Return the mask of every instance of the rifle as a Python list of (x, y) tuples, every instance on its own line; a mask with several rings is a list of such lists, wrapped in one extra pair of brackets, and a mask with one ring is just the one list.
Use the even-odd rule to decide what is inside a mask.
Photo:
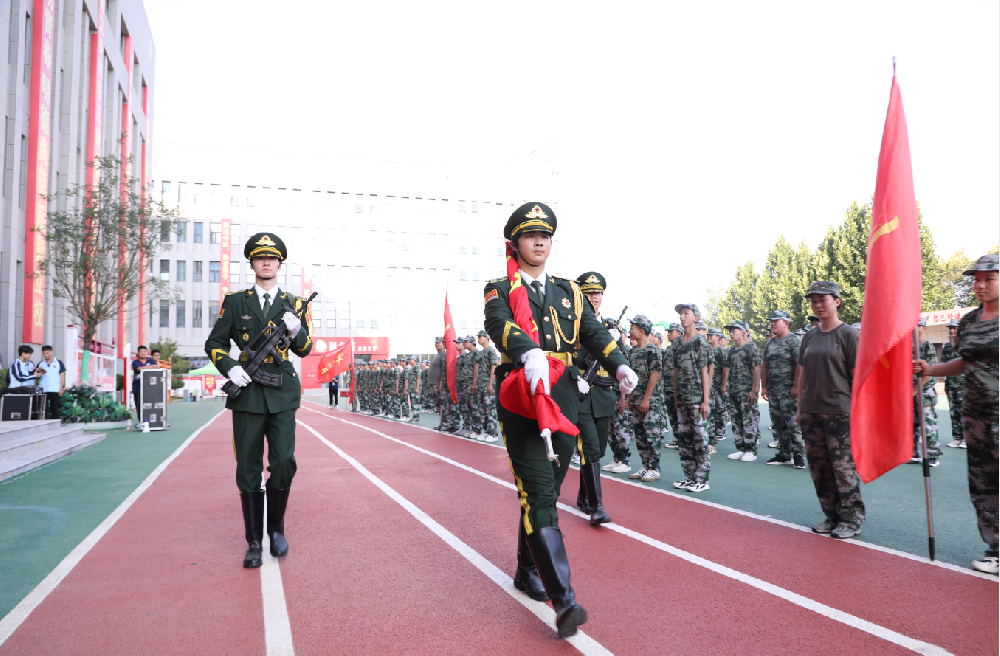
[[(594, 360), (588, 367), (583, 379), (590, 386), (596, 378), (599, 365), (599, 363), (595, 357), (587, 355)], [(617, 321), (614, 322), (613, 326), (610, 324), (610, 320), (604, 320), (605, 327), (610, 330), (611, 326), (617, 329), (629, 306), (625, 306), (620, 315)], [(580, 401), (584, 399), (586, 395), (584, 394), (579, 394)]]
[[(247, 357), (247, 364), (245, 370), (249, 377), (255, 382), (271, 387), (279, 388), (283, 386), (283, 374), (273, 374), (260, 370), (267, 357), (271, 357), (274, 362), (282, 358), (279, 352), (290, 348), (291, 341), (288, 336), (288, 328), (283, 321), (277, 326), (266, 326), (242, 351)], [(232, 398), (237, 399), (242, 394), (243, 388), (237, 385), (230, 380), (223, 385), (222, 391)], [(286, 312), (291, 312), (302, 320), (309, 304), (318, 293), (314, 292), (303, 304), (299, 313), (283, 301)], [(253, 348), (263, 339), (262, 343), (257, 349)]]

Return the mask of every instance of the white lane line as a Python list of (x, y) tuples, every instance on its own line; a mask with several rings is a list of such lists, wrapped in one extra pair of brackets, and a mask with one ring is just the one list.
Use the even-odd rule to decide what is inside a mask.
[(0, 621), (0, 647), (13, 633), (62, 581), (82, 559), (114, 525), (140, 496), (145, 492), (173, 460), (206, 428), (226, 411), (222, 410), (199, 428), (150, 474), (117, 508), (55, 567), (27, 596)]
[[(934, 655), (950, 654), (941, 647), (920, 641), (813, 600), (770, 583), (695, 555), (614, 523), (609, 523), (602, 526), (716, 573), (741, 582), (806, 609), (921, 654)], [(376, 430), (335, 417), (331, 418), (360, 428), (443, 461), (508, 488), (514, 488), (514, 485), (430, 451), (384, 434)], [(581, 517), (587, 517), (575, 508), (558, 503), (560, 509)], [(330, 416), (314, 410), (310, 411)]]
[[(262, 565), (260, 569), (265, 634), (266, 652), (267, 656), (295, 656), (288, 613), (278, 559), (270, 555), (269, 538), (265, 531), (262, 546)], [(267, 507), (265, 496), (265, 508), (264, 515), (266, 519)]]
[[(553, 609), (545, 603), (532, 600), (524, 594), (514, 589), (512, 579), (493, 564), (368, 470), (356, 460), (328, 440), (310, 426), (297, 419), (298, 423), (343, 458), (370, 481), (406, 510), (415, 518), (481, 571), (498, 586), (531, 612), (554, 631), (556, 614)], [(566, 640), (585, 656), (611, 656), (611, 652), (581, 630), (575, 635)]]
[[(664, 489), (650, 486), (602, 473), (603, 479), (694, 503), (803, 532), (820, 539), (832, 539), (825, 536), (814, 534), (809, 527), (719, 504), (685, 494), (680, 494)], [(868, 542), (852, 539), (847, 539), (840, 542), (862, 547), (900, 557), (982, 579), (1000, 583), (997, 577), (954, 564), (936, 560), (932, 561), (925, 557)], [(410, 424), (407, 426), (432, 432), (441, 436), (453, 437), (466, 443), (471, 443), (494, 448), (504, 448), (502, 443), (487, 443), (470, 440), (422, 426)], [(395, 424), (400, 423), (389, 419), (368, 415), (361, 415), (366, 417)], [(335, 416), (320, 412), (329, 417)]]

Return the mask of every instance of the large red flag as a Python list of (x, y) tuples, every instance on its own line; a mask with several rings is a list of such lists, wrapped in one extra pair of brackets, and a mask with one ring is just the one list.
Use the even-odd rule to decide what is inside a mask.
[(319, 383), (328, 382), (346, 370), (351, 366), (353, 359), (353, 339), (350, 339), (339, 347), (321, 356), (317, 371), (317, 380)]
[(457, 337), (448, 299), (447, 290), (446, 292), (444, 311), (445, 331), (444, 335), (446, 352), (447, 352), (446, 373), (451, 398), (453, 403), (458, 403), (456, 380), (456, 368), (458, 355), (457, 346), (454, 341)]
[(861, 332), (853, 384), (851, 422), (851, 446), (858, 474), (866, 484), (909, 459), (913, 449), (913, 421), (912, 332), (920, 317), (922, 284), (921, 249), (906, 125), (900, 93), (894, 74), (881, 147), (872, 212), (872, 225), (868, 243), (868, 258)]

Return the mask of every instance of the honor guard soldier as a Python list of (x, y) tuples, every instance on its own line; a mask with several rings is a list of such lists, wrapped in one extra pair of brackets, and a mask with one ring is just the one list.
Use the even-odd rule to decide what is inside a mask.
[[(578, 422), (580, 370), (572, 364), (571, 355), (583, 348), (598, 361), (601, 368), (614, 373), (626, 395), (634, 388), (636, 377), (613, 338), (597, 319), (593, 308), (576, 282), (547, 275), (545, 269), (557, 223), (553, 210), (541, 202), (525, 204), (512, 212), (503, 232), (519, 270), (512, 276), (489, 281), (484, 288), (485, 328), (501, 353), (501, 362), (495, 373), (500, 386), (516, 367), (523, 367), (526, 380), (533, 394), (541, 382), (568, 421)], [(502, 396), (498, 396), (498, 415), (521, 506), (515, 587), (537, 600), (552, 598), (559, 637), (570, 637), (587, 618), (586, 611), (576, 603), (570, 580), (570, 569), (558, 521), (556, 502), (577, 440), (559, 431), (550, 436), (557, 459), (549, 462), (545, 443), (537, 421), (505, 409)], [(515, 318), (510, 296), (522, 286), (526, 295), (518, 294), (514, 301), (525, 303), (537, 330), (538, 344)], [(566, 365), (562, 376), (549, 387), (549, 357), (558, 359)]]
[[(276, 283), (276, 275), (287, 255), (286, 246), (274, 233), (257, 233), (246, 242), (244, 253), (256, 275), (255, 285), (251, 288), (229, 294), (224, 298), (217, 320), (204, 349), (220, 373), (242, 389), (241, 395), (227, 398), (226, 407), (233, 411), (233, 446), (236, 459), (236, 482), (239, 489), (248, 548), (243, 563), (246, 568), (261, 567), (264, 524), (265, 492), (261, 490), (265, 439), (268, 445), (267, 518), (266, 528), (270, 541), (270, 553), (277, 558), (286, 555), (288, 548), (284, 535), (284, 518), (291, 483), (295, 473), (295, 411), (300, 406), (301, 386), (294, 368), (288, 357), (288, 350), (300, 357), (306, 357), (313, 348), (308, 327), (297, 315), (306, 301), (281, 290)], [(281, 387), (268, 386), (252, 380), (244, 369), (248, 357), (242, 352), (238, 361), (229, 355), (232, 342), (244, 350), (266, 328), (276, 329), (282, 325), (287, 329), (290, 346), (277, 357), (268, 356), (259, 370), (280, 378)], [(286, 311), (286, 305), (294, 309), (295, 313)]]

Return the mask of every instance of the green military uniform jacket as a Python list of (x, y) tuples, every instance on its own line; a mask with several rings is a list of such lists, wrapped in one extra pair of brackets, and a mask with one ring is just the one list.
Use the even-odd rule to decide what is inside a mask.
[[(538, 331), (539, 345), (516, 324), (509, 302), (510, 284), (506, 277), (489, 281), (484, 288), (485, 329), (499, 350), (510, 362), (502, 360), (496, 371), (496, 394), (503, 381), (526, 352), (532, 349), (573, 354), (581, 349), (588, 350), (613, 377), (619, 366), (629, 364), (606, 328), (597, 320), (593, 307), (576, 282), (546, 274), (544, 301), (530, 287), (526, 287), (529, 304)], [(579, 401), (576, 381), (581, 372), (575, 365), (568, 365), (563, 375), (551, 389), (551, 395), (569, 421), (576, 423), (578, 416)], [(498, 416), (502, 422), (505, 414), (512, 415), (498, 403)]]
[[(242, 351), (266, 326), (280, 324), (287, 304), (297, 311), (302, 307), (303, 299), (276, 288), (277, 295), (272, 303), (268, 316), (264, 316), (260, 301), (254, 289), (242, 290), (225, 296), (217, 321), (205, 345), (206, 352), (221, 374), (228, 377), (229, 370), (237, 364), (246, 367), (243, 354), (238, 360), (231, 357), (229, 353), (233, 341)], [(255, 413), (275, 413), (299, 408), (301, 396), (301, 384), (291, 362), (284, 358), (277, 362), (264, 362), (261, 371), (284, 376), (282, 388), (275, 388), (252, 382), (246, 386), (238, 399), (228, 398), (225, 406), (231, 410)], [(303, 321), (300, 329), (288, 349), (300, 357), (308, 355), (312, 347), (308, 321)]]

